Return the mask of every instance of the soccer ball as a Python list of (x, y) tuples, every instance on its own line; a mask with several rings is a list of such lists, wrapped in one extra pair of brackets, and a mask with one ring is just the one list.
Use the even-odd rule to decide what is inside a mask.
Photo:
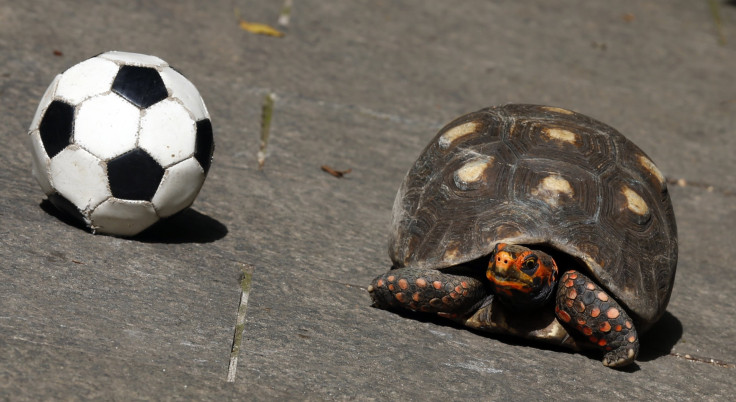
[(33, 161), (33, 174), (50, 201), (57, 208), (66, 212), (95, 232), (125, 236), (135, 235), (162, 218), (173, 215), (192, 204), (203, 184), (211, 163), (214, 148), (213, 133), (208, 111), (198, 91), (192, 83), (158, 57), (140, 54), (112, 51), (93, 57), (70, 68), (55, 78), (44, 94), (29, 129)]

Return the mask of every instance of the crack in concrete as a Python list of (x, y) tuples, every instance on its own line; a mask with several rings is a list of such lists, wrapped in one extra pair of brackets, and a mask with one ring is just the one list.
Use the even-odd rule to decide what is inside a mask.
[(246, 316), (247, 305), (252, 283), (252, 277), (255, 267), (249, 264), (243, 263), (237, 263), (241, 270), (241, 281), (240, 279), (241, 291), (237, 314), (236, 323), (234, 329), (233, 341), (231, 347), (230, 358), (227, 376), (227, 382), (235, 382), (239, 353), (241, 348)]

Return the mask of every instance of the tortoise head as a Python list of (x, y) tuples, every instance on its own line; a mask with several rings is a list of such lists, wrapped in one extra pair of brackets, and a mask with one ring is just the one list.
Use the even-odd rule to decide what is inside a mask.
[(521, 310), (527, 310), (539, 307), (546, 303), (554, 293), (558, 275), (558, 269), (554, 260), (547, 254), (541, 251), (530, 249), (522, 246), (499, 243), (495, 247), (486, 272), (486, 276), (490, 281), (494, 291), (503, 303), (513, 308)]

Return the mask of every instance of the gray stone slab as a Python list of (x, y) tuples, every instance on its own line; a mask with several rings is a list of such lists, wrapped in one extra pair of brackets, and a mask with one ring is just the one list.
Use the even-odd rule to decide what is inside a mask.
[[(285, 38), (258, 37), (238, 29), (233, 5), (246, 20), (275, 24), (281, 2), (257, 1), (170, 2), (0, 1), (0, 108), (3, 112), (0, 190), (0, 398), (37, 399), (80, 397), (110, 399), (421, 399), (533, 399), (592, 398), (725, 399), (732, 393), (736, 357), (732, 293), (736, 293), (733, 262), (736, 178), (733, 66), (736, 62), (735, 7), (720, 4), (728, 43), (720, 46), (707, 2), (668, 1), (573, 2), (469, 1), (451, 5), (443, 1), (335, 2), (297, 0)], [(677, 280), (667, 315), (643, 340), (643, 352), (634, 370), (615, 371), (604, 368), (593, 355), (572, 354), (510, 339), (495, 339), (436, 321), (423, 321), (371, 308), (364, 285), (389, 266), (386, 249), (388, 219), (395, 192), (408, 167), (441, 125), (462, 113), (505, 102), (547, 103), (578, 110), (613, 125), (640, 145), (678, 185), (671, 185), (681, 241)], [(55, 218), (30, 174), (25, 132), (42, 93), (55, 74), (90, 56), (111, 49), (157, 54), (184, 72), (199, 88), (213, 117), (217, 146), (213, 168), (192, 210), (135, 240), (93, 235)], [(235, 384), (225, 383), (240, 291), (238, 262), (256, 266)], [(257, 169), (261, 98), (271, 91), (278, 95), (265, 169)], [(324, 165), (353, 171), (340, 180), (319, 170)]]

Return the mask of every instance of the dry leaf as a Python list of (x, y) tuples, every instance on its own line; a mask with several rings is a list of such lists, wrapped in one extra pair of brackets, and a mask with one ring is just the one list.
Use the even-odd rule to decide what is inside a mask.
[(268, 25), (259, 23), (249, 22), (241, 19), (239, 23), (240, 28), (251, 33), (269, 36), (278, 37), (282, 37), (286, 34)]

